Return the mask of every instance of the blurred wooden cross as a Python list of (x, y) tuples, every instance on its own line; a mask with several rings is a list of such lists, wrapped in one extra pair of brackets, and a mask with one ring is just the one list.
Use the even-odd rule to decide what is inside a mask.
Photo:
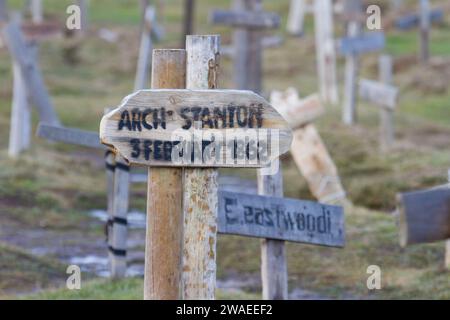
[(212, 23), (228, 25), (236, 28), (233, 37), (235, 87), (238, 89), (245, 89), (260, 93), (262, 90), (262, 38), (263, 37), (262, 30), (275, 29), (279, 27), (280, 23), (280, 17), (276, 13), (266, 12), (262, 10), (262, 0), (233, 0), (233, 8), (231, 11), (219, 10), (212, 12), (210, 19)]
[(300, 100), (297, 90), (290, 88), (283, 92), (273, 91), (271, 95), (271, 103), (277, 110), (288, 122), (294, 133), (293, 142), (291, 148), (291, 153), (299, 169), (307, 181), (311, 192), (320, 202), (329, 203), (343, 203), (345, 200), (345, 191), (340, 181), (337, 169), (322, 140), (315, 126), (312, 122), (324, 113), (324, 109), (319, 99), (318, 95), (312, 95)]

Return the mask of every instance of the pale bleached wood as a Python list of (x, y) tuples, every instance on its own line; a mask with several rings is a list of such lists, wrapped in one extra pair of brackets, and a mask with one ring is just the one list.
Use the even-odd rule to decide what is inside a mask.
[(450, 188), (443, 186), (444, 187), (420, 191), (404, 193), (397, 195), (397, 204), (399, 212), (399, 227), (400, 245), (404, 246), (419, 243), (431, 242), (450, 239)]
[(23, 78), (26, 84), (27, 92), (33, 103), (37, 108), (40, 116), (40, 121), (55, 125), (59, 125), (59, 120), (55, 111), (49, 95), (42, 78), (42, 75), (38, 66), (37, 57), (33, 52), (34, 49), (30, 48), (27, 44), (20, 29), (18, 22), (13, 20), (1, 30), (7, 46), (14, 61), (20, 66)]
[(81, 27), (81, 31), (82, 33), (86, 33), (88, 32), (89, 24), (89, 19), (88, 14), (89, 16), (88, 9), (88, 0), (77, 0), (77, 3), (80, 8)]
[(447, 240), (445, 246), (446, 246), (445, 257), (445, 268), (448, 270), (450, 270), (450, 240)]
[(140, 45), (139, 56), (135, 78), (134, 91), (137, 91), (148, 87), (148, 75), (150, 71), (152, 50), (153, 44), (151, 35), (152, 31), (152, 26), (155, 20), (155, 10), (153, 6), (148, 6), (145, 10), (144, 20), (144, 24), (141, 36)]
[(337, 169), (316, 129), (312, 123), (307, 125), (294, 131), (294, 137), (291, 152), (293, 158), (301, 172), (307, 181), (311, 192), (321, 203), (343, 203), (345, 200), (345, 192), (340, 180)]
[[(262, 291), (263, 299), (270, 300), (283, 300), (287, 299), (288, 292), (287, 273), (287, 265), (285, 244), (283, 240), (265, 239), (261, 239), (261, 263)], [(283, 178), (280, 163), (277, 158), (272, 165), (276, 172), (270, 175), (266, 174), (262, 170), (258, 170), (257, 174), (258, 190), (258, 194), (264, 196), (283, 197)]]
[(28, 149), (30, 144), (31, 128), (31, 111), (28, 102), (26, 86), (23, 77), (20, 66), (14, 60), (13, 65), (13, 96), (10, 127), (9, 146), (8, 153), (10, 157), (15, 158), (23, 151)]
[[(382, 151), (385, 151), (392, 147), (395, 137), (394, 117), (393, 110), (386, 108), (380, 108), (380, 146)], [(387, 55), (382, 55), (379, 59), (379, 79), (383, 84), (388, 85), (392, 85), (392, 72), (393, 68), (392, 63), (392, 57)]]
[(117, 154), (115, 160), (114, 183), (114, 187), (112, 208), (113, 212), (112, 241), (109, 251), (111, 266), (111, 276), (114, 278), (121, 278), (125, 276), (127, 267), (126, 259), (127, 245), (127, 219), (129, 196), (129, 166), (126, 161), (121, 155)]
[[(286, 121), (266, 100), (252, 92), (239, 90), (160, 90), (142, 90), (130, 95), (123, 100), (120, 106), (103, 117), (100, 126), (100, 138), (103, 144), (112, 146), (120, 152), (130, 163), (155, 166), (206, 167), (261, 167), (289, 150), (292, 138), (292, 134)], [(200, 107), (211, 115), (205, 120), (211, 120), (211, 124), (201, 123), (208, 134), (215, 134), (217, 144), (221, 145), (221, 153), (217, 153), (217, 157), (209, 159), (204, 157), (195, 158), (192, 162), (190, 157), (173, 158), (171, 152), (150, 152), (147, 160), (145, 150), (145, 140), (158, 141), (159, 145), (166, 143), (170, 148), (173, 141), (180, 141), (179, 136), (191, 132), (195, 132), (200, 135), (203, 131), (193, 129), (196, 125), (194, 114), (190, 111), (183, 114), (189, 118), (189, 128), (183, 128), (188, 122), (182, 116), (186, 107)], [(234, 159), (230, 150), (230, 144), (224, 144), (224, 139), (234, 134), (238, 137), (247, 137), (253, 132), (247, 129), (268, 129), (268, 134), (262, 134), (251, 139), (264, 143), (275, 138), (279, 144), (279, 149), (272, 148), (267, 156), (252, 159), (245, 155), (240, 159)], [(142, 114), (149, 108), (157, 108), (166, 114), (165, 128), (159, 123), (157, 129), (138, 126), (119, 126), (128, 122), (120, 120), (126, 115)], [(229, 116), (225, 122), (226, 128), (223, 128), (223, 121), (213, 115), (216, 107), (220, 110), (226, 110), (228, 115), (233, 114), (233, 122), (229, 121)], [(237, 112), (231, 112), (229, 108), (243, 110), (243, 116), (241, 124), (237, 121)], [(254, 116), (257, 110), (260, 121)], [(193, 150), (198, 156), (202, 152)], [(279, 133), (279, 139), (274, 136)]]
[[(357, 89), (357, 82), (359, 63), (359, 58), (357, 54), (349, 54), (346, 56), (345, 77), (344, 100), (342, 120), (344, 124), (351, 125), (355, 123), (357, 115), (356, 105)], [(357, 21), (350, 21), (347, 26), (347, 36), (350, 38), (355, 38), (361, 33), (361, 23)], [(347, 0), (345, 9), (352, 13), (356, 13), (361, 11), (361, 3), (357, 0)]]
[(383, 108), (391, 109), (392, 110), (396, 107), (398, 95), (398, 89), (392, 85), (381, 82), (365, 79), (361, 79), (359, 82), (359, 96), (363, 99), (367, 101), (378, 105)]
[(43, 15), (42, 0), (31, 0), (31, 7), (32, 19), (33, 23), (38, 24), (42, 23), (43, 21)]
[(109, 249), (114, 247), (113, 238), (114, 204), (114, 184), (115, 168), (116, 164), (115, 161), (116, 155), (110, 150), (105, 151), (105, 160), (106, 182), (107, 204), (107, 209), (108, 219), (106, 224), (107, 242), (108, 247), (108, 255), (110, 266), (110, 271), (112, 276), (113, 265), (115, 265), (115, 258), (113, 252), (109, 250)]
[[(144, 299), (182, 299), (181, 280), (182, 266), (183, 232), (184, 223), (182, 207), (183, 192), (182, 179), (182, 168), (148, 168), (147, 219), (146, 250), (144, 285)], [(184, 88), (186, 81), (186, 50), (154, 50), (153, 55), (152, 80), (152, 88)]]
[[(278, 27), (280, 18), (275, 14), (262, 11), (262, 0), (233, 0), (231, 11), (225, 12), (227, 17), (231, 19), (238, 19), (241, 23), (233, 23), (235, 30), (233, 34), (233, 48), (232, 52), (234, 60), (234, 77), (235, 87), (239, 89), (247, 89), (259, 93), (262, 89), (262, 29), (268, 27), (273, 28)], [(217, 23), (228, 23), (229, 21), (221, 20), (217, 19)], [(250, 21), (257, 25), (252, 27), (248, 25)], [(214, 20), (214, 16), (217, 12), (212, 13), (212, 20)], [(218, 12), (219, 16), (222, 13)]]
[(420, 6), (419, 12), (420, 18), (420, 37), (419, 44), (420, 42), (419, 57), (420, 61), (423, 63), (427, 62), (429, 58), (429, 44), (430, 22), (430, 5), (429, 0), (419, 0)]
[(290, 3), (288, 19), (286, 28), (289, 33), (298, 36), (303, 35), (304, 29), (304, 20), (306, 12), (306, 5), (305, 0), (291, 0)]
[(323, 101), (334, 104), (338, 104), (338, 94), (336, 68), (336, 57), (333, 30), (333, 16), (331, 0), (314, 0), (314, 18), (315, 32), (316, 54), (317, 65), (320, 93), (320, 95)]
[(58, 142), (61, 142), (99, 149), (103, 149), (107, 148), (100, 142), (99, 134), (96, 132), (87, 131), (74, 128), (70, 128), (58, 126), (48, 125), (44, 123), (39, 123), (37, 131), (37, 136), (50, 140)]
[(297, 90), (293, 88), (287, 88), (284, 92), (278, 91), (272, 91), (270, 100), (272, 105), (286, 120), (291, 128), (295, 129), (313, 121), (324, 114), (325, 110), (318, 95), (316, 94), (311, 95), (303, 99), (300, 99)]
[[(186, 168), (184, 172), (183, 201), (184, 223), (182, 293), (183, 299), (214, 299), (216, 283), (216, 250), (217, 228), (218, 194), (218, 169), (212, 169)], [(186, 39), (187, 61), (186, 87), (190, 89), (216, 89), (219, 66), (220, 36), (188, 36)]]

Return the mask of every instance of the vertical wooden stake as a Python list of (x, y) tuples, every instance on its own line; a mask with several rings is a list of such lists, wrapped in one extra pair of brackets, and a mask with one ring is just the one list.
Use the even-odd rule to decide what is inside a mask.
[(315, 26), (315, 32), (317, 63), (319, 82), (320, 94), (323, 101), (334, 104), (338, 104), (338, 97), (336, 71), (336, 59), (333, 36), (333, 12), (331, 0), (314, 0)]
[[(449, 238), (446, 242), (445, 262), (445, 268), (450, 271), (450, 240)], [(448, 179), (449, 189), (450, 187), (450, 168), (448, 171)]]
[[(263, 299), (270, 300), (284, 300), (288, 298), (287, 266), (285, 248), (285, 242), (280, 240), (262, 239), (261, 242), (261, 270), (263, 294)], [(277, 172), (273, 175), (262, 175), (262, 169), (258, 169), (258, 194), (262, 195), (278, 197), (283, 197), (283, 181), (281, 167), (278, 159), (274, 165), (275, 168), (278, 168)]]
[(23, 77), (20, 66), (16, 61), (13, 61), (13, 96), (10, 127), (9, 148), (9, 156), (13, 158), (17, 157), (20, 153), (28, 148), (30, 143), (31, 127), (31, 111), (28, 103), (27, 90)]
[[(395, 135), (394, 131), (394, 119), (393, 110), (385, 107), (381, 106), (380, 113), (380, 118), (381, 122), (380, 127), (380, 142), (381, 150), (384, 151), (388, 150), (393, 144)], [(391, 56), (386, 55), (382, 55), (379, 59), (379, 74), (380, 82), (389, 85), (392, 83), (392, 60)]]
[[(246, 28), (236, 28), (233, 34), (233, 43), (235, 51), (234, 60), (234, 78), (236, 89), (242, 89), (249, 90), (260, 93), (262, 89), (262, 50), (261, 46), (262, 36), (262, 32), (258, 30), (250, 30)], [(238, 11), (246, 10), (251, 11), (262, 11), (262, 5), (261, 0), (233, 0), (233, 10)]]
[[(182, 192), (182, 168), (165, 168), (155, 167), (148, 169), (147, 218), (147, 226), (145, 260), (144, 299), (181, 299), (181, 278), (183, 229)], [(186, 75), (186, 50), (153, 50), (152, 89), (181, 89), (185, 87)]]
[(147, 87), (149, 68), (150, 64), (151, 66), (152, 43), (151, 31), (152, 25), (155, 19), (155, 12), (153, 7), (149, 6), (145, 9), (144, 23), (141, 38), (139, 56), (137, 67), (135, 80), (134, 91), (144, 89)]
[(78, 6), (80, 7), (81, 23), (81, 32), (85, 34), (86, 32), (87, 34), (88, 26), (88, 5), (87, 0), (78, 0)]
[(34, 24), (39, 24), (43, 22), (43, 15), (42, 4), (42, 0), (32, 0), (31, 3), (32, 20)]
[(181, 41), (181, 45), (184, 49), (185, 46), (186, 36), (193, 34), (194, 17), (195, 7), (195, 0), (184, 0), (184, 7), (183, 28), (183, 32)]
[(420, 18), (420, 51), (419, 58), (422, 63), (426, 63), (429, 58), (429, 41), (430, 19), (430, 5), (428, 0), (420, 0), (420, 8), (419, 12)]
[(109, 247), (110, 260), (111, 264), (111, 276), (114, 278), (121, 278), (125, 276), (127, 265), (126, 261), (127, 253), (127, 218), (129, 194), (129, 166), (126, 161), (122, 156), (117, 154), (115, 158), (114, 185), (112, 208), (113, 215), (112, 220), (112, 234), (111, 243)]
[[(184, 219), (183, 270), (182, 279), (183, 299), (214, 299), (215, 295), (216, 271), (216, 247), (218, 200), (218, 170), (214, 168), (201, 169), (195, 168), (185, 168), (184, 173), (183, 203)], [(186, 89), (215, 89), (217, 85), (217, 79), (219, 64), (220, 36), (213, 35), (211, 36), (187, 36), (186, 41), (187, 60)]]
[(106, 232), (108, 249), (108, 253), (110, 268), (111, 275), (114, 273), (112, 268), (113, 264), (113, 260), (115, 260), (115, 256), (110, 248), (113, 248), (113, 230), (114, 212), (113, 208), (114, 204), (114, 185), (115, 163), (115, 154), (110, 150), (105, 151), (105, 158), (106, 180), (107, 202), (107, 209), (108, 219), (106, 225)]
[[(351, 125), (355, 123), (357, 116), (356, 104), (358, 75), (359, 62), (359, 58), (357, 54), (351, 54), (346, 56), (345, 77), (344, 104), (343, 109), (343, 117), (342, 119), (344, 124)], [(361, 31), (361, 25), (359, 21), (349, 21), (347, 28), (347, 37), (356, 37)], [(361, 2), (358, 0), (347, 0), (345, 10), (351, 14), (357, 13), (361, 12)]]
[(287, 30), (290, 34), (294, 35), (299, 36), (303, 35), (304, 31), (304, 20), (306, 8), (305, 0), (291, 0), (290, 5), (287, 26)]

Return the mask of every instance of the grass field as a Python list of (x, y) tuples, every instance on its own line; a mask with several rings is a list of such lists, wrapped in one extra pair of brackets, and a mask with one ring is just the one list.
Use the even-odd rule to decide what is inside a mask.
[[(378, 109), (366, 103), (358, 103), (359, 123), (353, 127), (346, 127), (340, 122), (341, 106), (327, 106), (327, 114), (317, 122), (320, 133), (337, 166), (352, 205), (345, 208), (347, 240), (344, 250), (288, 243), (288, 264), (290, 289), (299, 288), (315, 292), (324, 297), (349, 299), (412, 298), (450, 299), (450, 274), (443, 269), (444, 243), (418, 245), (403, 249), (399, 247), (395, 214), (395, 195), (399, 192), (429, 187), (445, 183), (450, 161), (450, 12), (446, 12), (446, 22), (433, 29), (431, 39), (432, 62), (428, 65), (419, 65), (415, 58), (418, 46), (417, 29), (403, 32), (387, 28), (387, 47), (385, 52), (393, 55), (395, 63), (394, 83), (400, 88), (399, 106), (395, 114), (397, 143), (390, 153), (380, 153), (378, 149)], [(38, 255), (21, 245), (26, 240), (39, 241), (24, 233), (50, 231), (61, 236), (71, 237), (74, 245), (82, 238), (90, 239), (103, 238), (102, 226), (87, 215), (85, 211), (106, 207), (105, 182), (101, 152), (73, 146), (50, 143), (33, 136), (31, 149), (16, 160), (9, 159), (7, 154), (12, 86), (11, 58), (4, 47), (0, 55), (0, 298), (51, 299), (142, 299), (142, 278), (129, 278), (119, 281), (95, 278), (92, 274), (83, 275), (82, 291), (64, 290), (67, 266), (53, 254)], [(92, 0), (89, 16), (92, 32), (80, 43), (78, 64), (71, 65), (66, 62), (63, 53), (68, 44), (65, 38), (57, 38), (43, 42), (40, 47), (40, 61), (45, 80), (62, 123), (67, 126), (97, 131), (104, 107), (115, 106), (132, 90), (139, 43), (139, 8), (136, 1)], [(275, 32), (285, 38), (284, 45), (264, 51), (264, 93), (293, 86), (304, 96), (317, 91), (312, 16), (307, 16), (305, 37), (299, 38), (288, 37), (284, 30), (289, 4), (289, 0), (265, 1), (265, 8), (279, 13), (283, 19), (282, 29)], [(220, 235), (218, 246), (218, 279), (256, 279), (239, 292), (218, 290), (218, 298), (260, 298), (259, 267), (259, 240)], [(157, 48), (179, 48), (181, 27), (181, 0), (168, 0), (157, 8), (166, 32), (164, 40), (156, 44)], [(232, 35), (229, 28), (208, 25), (207, 13), (214, 8), (228, 8), (229, 0), (199, 0), (196, 13), (196, 34), (221, 34), (223, 43), (228, 44)], [(312, 199), (306, 183), (290, 157), (283, 158), (285, 195), (292, 198)], [(382, 290), (368, 291), (366, 287), (367, 267), (374, 263), (382, 268)], [(56, 17), (63, 23), (68, 1), (48, 0), (44, 2), (47, 17)], [(377, 54), (368, 54), (361, 59), (361, 76), (377, 80)], [(224, 57), (221, 62), (220, 88), (232, 88), (232, 63)], [(145, 211), (145, 186), (139, 185), (132, 188), (131, 208)], [(113, 44), (100, 40), (94, 32), (106, 27), (118, 33), (119, 41)], [(256, 174), (253, 170), (227, 170), (223, 173), (251, 177)], [(344, 58), (338, 60), (340, 90), (342, 94)], [(20, 8), (23, 1), (9, 1), (14, 8)], [(342, 34), (342, 23), (337, 23), (337, 34)], [(38, 121), (36, 113), (33, 120), (34, 128)], [(431, 1), (436, 5), (446, 1)]]

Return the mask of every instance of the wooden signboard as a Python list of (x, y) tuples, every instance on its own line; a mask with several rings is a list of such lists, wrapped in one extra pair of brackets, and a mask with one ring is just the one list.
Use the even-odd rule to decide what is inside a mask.
[(397, 198), (399, 214), (399, 220), (400, 242), (401, 246), (419, 243), (431, 242), (450, 239), (450, 188), (443, 186), (444, 187), (420, 191), (399, 194)]
[(386, 84), (379, 82), (366, 79), (361, 79), (359, 83), (359, 94), (361, 98), (370, 102), (387, 108), (394, 109), (397, 103), (398, 92), (397, 88), (391, 85)]
[(384, 48), (385, 44), (385, 36), (383, 32), (368, 32), (352, 37), (345, 37), (340, 40), (339, 52), (343, 55), (359, 54), (369, 52), (378, 51)]
[(215, 90), (159, 89), (157, 90), (142, 90), (130, 95), (123, 100), (121, 106), (105, 115), (100, 123), (100, 138), (102, 143), (113, 147), (131, 163), (152, 166), (206, 167), (263, 167), (290, 149), (292, 134), (286, 122), (266, 100), (250, 91), (228, 90)]
[(322, 204), (310, 201), (237, 193), (224, 191), (219, 191), (219, 233), (232, 234), (255, 237), (290, 241), (337, 247), (343, 247), (345, 242), (344, 221), (344, 216), (342, 207)]

